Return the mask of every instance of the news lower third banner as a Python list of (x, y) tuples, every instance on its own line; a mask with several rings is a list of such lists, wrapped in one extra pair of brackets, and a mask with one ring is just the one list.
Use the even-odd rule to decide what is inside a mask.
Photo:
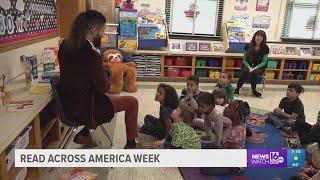
[(15, 166), (18, 167), (248, 167), (259, 168), (272, 167), (276, 168), (297, 167), (303, 167), (305, 159), (305, 150), (269, 149), (212, 149), (190, 150), (172, 149), (168, 150), (164, 149), (134, 149), (130, 150), (118, 149), (15, 149)]

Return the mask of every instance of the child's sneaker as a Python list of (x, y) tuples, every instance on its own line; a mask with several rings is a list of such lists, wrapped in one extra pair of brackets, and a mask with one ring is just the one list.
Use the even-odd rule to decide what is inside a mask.
[(289, 147), (295, 149), (299, 148), (300, 146), (301, 148), (300, 140), (298, 139), (287, 139)]
[(281, 130), (282, 130), (289, 135), (293, 132), (292, 128), (290, 127), (282, 127)]
[(307, 144), (306, 151), (311, 154), (315, 152), (319, 151), (319, 146), (318, 142), (313, 143), (308, 145)]

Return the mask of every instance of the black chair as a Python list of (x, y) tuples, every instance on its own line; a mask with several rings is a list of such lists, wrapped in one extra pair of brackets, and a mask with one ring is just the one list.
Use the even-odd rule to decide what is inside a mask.
[[(60, 98), (59, 93), (59, 86), (58, 86), (60, 78), (56, 77), (51, 80), (51, 85), (56, 106), (58, 118), (60, 121), (62, 123), (67, 126), (69, 126), (69, 128), (66, 134), (60, 144), (58, 148), (61, 149), (65, 149), (66, 147), (69, 143), (71, 139), (71, 137), (73, 137), (79, 126), (83, 126), (84, 125), (76, 121), (72, 121), (67, 118), (64, 112)], [(97, 144), (99, 148), (103, 148), (102, 147), (101, 141), (98, 141), (98, 139), (95, 135), (93, 131), (93, 130), (90, 129), (90, 134), (93, 138), (94, 140)], [(112, 147), (113, 145), (113, 143), (105, 128), (104, 129), (103, 125), (98, 126), (100, 127), (102, 131), (108, 139), (111, 145)]]

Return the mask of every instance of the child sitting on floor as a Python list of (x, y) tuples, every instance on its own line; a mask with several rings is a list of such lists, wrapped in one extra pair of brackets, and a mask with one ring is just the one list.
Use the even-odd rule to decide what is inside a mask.
[[(227, 96), (226, 92), (224, 88), (217, 88), (219, 89), (215, 90), (214, 95), (213, 93), (215, 103), (214, 112), (215, 110), (216, 114), (223, 114), (224, 109), (228, 106), (227, 101)], [(199, 128), (204, 129), (204, 118), (195, 118), (193, 121), (193, 125)]]
[(320, 110), (318, 114), (317, 122), (315, 125), (311, 125), (306, 122), (302, 120), (296, 120), (295, 123), (295, 128), (299, 136), (300, 141), (296, 144), (294, 144), (298, 146), (301, 145), (303, 146), (316, 142), (320, 143)]
[(189, 116), (186, 116), (186, 119), (184, 119), (186, 123), (191, 125), (192, 123), (193, 118), (190, 118), (195, 115), (198, 108), (198, 105), (196, 101), (197, 96), (202, 92), (199, 89), (199, 78), (196, 76), (190, 76), (187, 80), (187, 88), (184, 88), (181, 93), (179, 105), (183, 106), (188, 110), (184, 113), (189, 114)]
[(158, 86), (155, 98), (155, 101), (158, 101), (160, 104), (159, 119), (151, 115), (146, 115), (144, 119), (144, 123), (146, 123), (139, 129), (140, 133), (142, 133), (156, 137), (161, 139), (164, 138), (169, 131), (171, 127), (172, 123), (170, 117), (172, 112), (177, 106), (178, 101), (178, 97), (175, 89), (171, 86), (166, 84), (160, 83)]
[[(202, 137), (205, 140), (212, 140), (214, 144), (218, 147), (222, 144), (226, 142), (227, 138), (228, 135), (231, 129), (232, 123), (230, 119), (226, 117), (223, 116), (223, 114), (217, 114), (214, 109), (215, 108), (215, 104), (214, 102), (215, 100), (213, 95), (207, 92), (203, 92), (203, 93), (199, 95), (197, 100), (198, 104), (198, 108), (199, 112), (203, 113), (205, 117), (204, 118), (205, 127), (206, 135)], [(213, 132), (211, 131), (215, 131), (216, 138), (214, 141), (213, 138)], [(213, 127), (212, 125), (212, 121), (214, 125)]]
[(232, 102), (230, 101), (234, 100), (234, 89), (231, 84), (231, 79), (232, 77), (230, 73), (224, 71), (224, 72), (221, 73), (219, 77), (218, 82), (215, 86), (212, 92), (213, 95), (215, 91), (215, 90), (219, 88), (224, 88), (226, 91), (228, 99), (228, 102)]
[(199, 135), (193, 130), (194, 129), (184, 122), (187, 117), (186, 116), (186, 111), (189, 111), (184, 107), (179, 105), (178, 108), (173, 111), (171, 115), (171, 119), (173, 123), (170, 132), (165, 138), (164, 140), (160, 141), (156, 141), (154, 144), (154, 148), (176, 149), (200, 149), (201, 146), (200, 139)]
[(269, 113), (266, 119), (266, 123), (271, 123), (278, 128), (279, 128), (287, 132), (287, 133), (291, 133), (294, 126), (296, 120), (300, 120), (305, 121), (304, 106), (302, 102), (299, 98), (299, 95), (304, 92), (304, 88), (298, 83), (293, 83), (288, 85), (287, 91), (286, 93), (286, 97), (282, 98), (278, 107), (274, 109), (272, 113)]
[(246, 130), (245, 123), (248, 118), (249, 118), (250, 112), (250, 108), (247, 102), (243, 102), (242, 100), (235, 100), (230, 103), (228, 107), (224, 110), (224, 116), (230, 118), (232, 122), (232, 128), (227, 138), (227, 141), (221, 146), (225, 149), (240, 149), (244, 148), (246, 136)]

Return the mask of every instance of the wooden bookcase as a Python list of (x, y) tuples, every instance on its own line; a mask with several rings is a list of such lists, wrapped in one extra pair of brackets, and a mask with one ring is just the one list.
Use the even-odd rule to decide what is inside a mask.
[[(237, 59), (242, 62), (243, 54), (241, 53), (224, 53), (196, 52), (184, 51), (180, 52), (160, 51), (139, 50), (130, 52), (134, 55), (147, 56), (159, 56), (161, 60), (160, 66), (160, 77), (138, 77), (138, 80), (143, 81), (184, 81), (185, 78), (181, 77), (170, 77), (166, 76), (166, 69), (171, 68), (180, 68), (186, 69), (191, 71), (191, 75), (197, 75), (198, 68), (207, 72), (211, 71), (232, 71), (236, 73), (232, 80), (235, 83), (238, 79), (239, 75), (235, 75), (241, 70), (241, 65), (235, 63), (232, 66), (227, 62), (233, 59)], [(276, 61), (277, 63), (276, 67), (266, 69), (266, 72), (274, 72), (275, 76), (271, 78), (265, 75), (267, 83), (276, 84), (286, 84), (294, 82), (298, 82), (302, 84), (309, 85), (320, 85), (320, 56), (307, 56), (285, 55), (269, 55), (269, 61)], [(170, 65), (166, 65), (165, 59), (169, 57), (187, 57), (189, 62), (184, 66)], [(220, 62), (218, 66), (213, 67), (208, 65), (208, 61), (205, 66), (197, 67), (197, 61), (202, 58), (207, 61), (212, 60), (216, 60)], [(208, 72), (205, 77), (200, 77), (201, 82), (216, 82), (218, 78), (210, 78)], [(304, 68), (300, 68), (300, 63), (304, 63), (307, 65), (302, 67)], [(310, 80), (313, 76), (319, 78), (316, 80)], [(289, 74), (289, 78), (283, 79), (286, 74)], [(313, 67), (314, 64), (319, 64), (318, 68)], [(292, 64), (292, 63), (297, 65), (288, 66), (287, 64)], [(300, 75), (298, 79), (296, 78)]]

